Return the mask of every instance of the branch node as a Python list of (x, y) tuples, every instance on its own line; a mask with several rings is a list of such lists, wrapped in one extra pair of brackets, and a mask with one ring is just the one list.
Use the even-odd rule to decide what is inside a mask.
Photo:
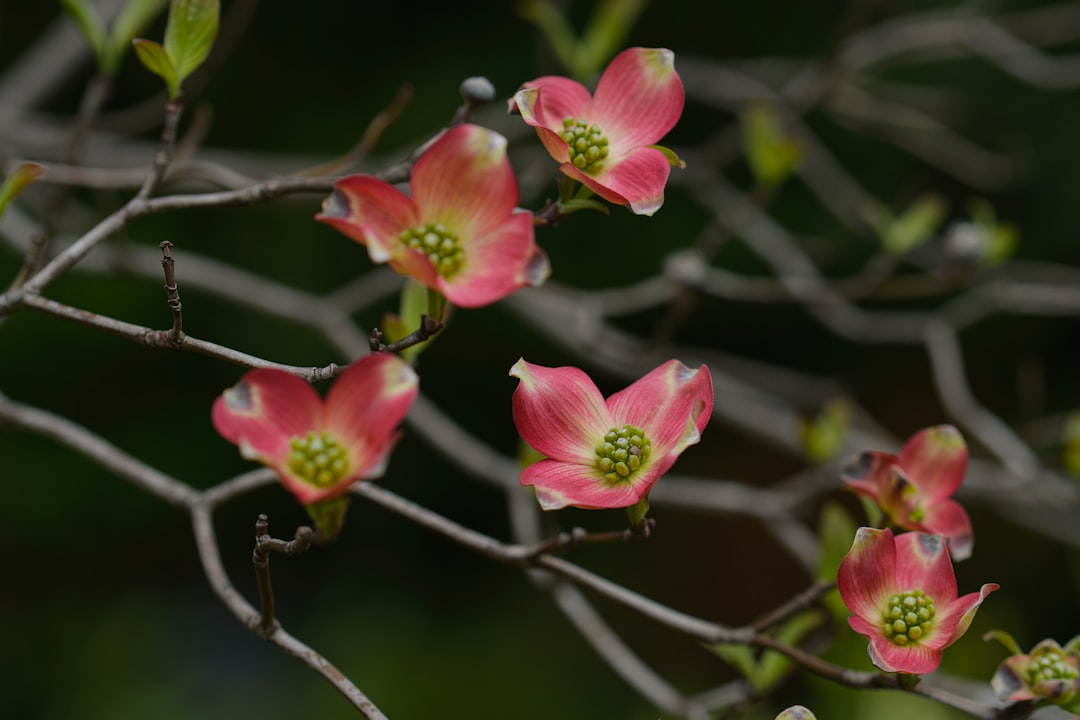
[(161, 263), (164, 271), (166, 298), (173, 315), (173, 326), (167, 333), (166, 341), (174, 345), (179, 344), (182, 334), (182, 307), (175, 278), (174, 259), (171, 253), (172, 243), (166, 240), (159, 244), (163, 255)]
[(407, 348), (425, 342), (443, 329), (444, 325), (440, 320), (422, 313), (420, 325), (417, 329), (402, 339), (388, 343), (382, 343), (383, 334), (377, 327), (372, 331), (369, 341), (371, 352), (399, 352)]

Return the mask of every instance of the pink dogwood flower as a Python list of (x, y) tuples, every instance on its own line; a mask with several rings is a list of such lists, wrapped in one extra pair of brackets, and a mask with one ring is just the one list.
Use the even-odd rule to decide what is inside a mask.
[(951, 561), (942, 536), (913, 532), (894, 537), (892, 531), (863, 527), (858, 530), (852, 548), (841, 562), (837, 577), (839, 593), (845, 605), (853, 614), (848, 621), (852, 629), (869, 638), (868, 652), (874, 665), (885, 671), (919, 675), (931, 672), (939, 666), (943, 649), (957, 641), (968, 629), (978, 608), (987, 595), (1000, 587), (994, 583), (984, 584), (980, 591), (959, 597)]
[(520, 360), (511, 368), (510, 375), (520, 380), (512, 399), (513, 418), (523, 440), (546, 457), (522, 470), (521, 485), (534, 487), (538, 501), (545, 511), (570, 506), (593, 509), (606, 508), (630, 508), (645, 499), (653, 486), (686, 448), (698, 442), (711, 414), (714, 399), (711, 374), (706, 366), (693, 370), (672, 359), (605, 400), (594, 383), (582, 370), (572, 367), (547, 368)]
[(340, 179), (316, 218), (366, 246), (373, 263), (389, 263), (394, 269), (443, 294), (451, 303), (463, 307), (476, 307), (490, 304), (525, 286), (542, 284), (549, 273), (548, 259), (535, 243), (532, 214), (515, 208), (519, 198), (517, 182), (506, 155), (507, 140), (498, 133), (479, 126), (463, 124), (447, 130), (435, 140), (414, 164), (410, 182), (411, 198), (383, 180), (361, 174)]
[(1028, 702), (1051, 704), (1069, 707), (1073, 712), (1080, 709), (1080, 636), (1075, 637), (1062, 648), (1054, 639), (1046, 639), (1040, 642), (1027, 654), (1023, 653), (1010, 634), (1000, 631), (993, 631), (985, 635), (984, 639), (996, 639), (1013, 653), (1000, 664), (993, 677), (991, 683), (997, 696), (1009, 703)]
[(654, 145), (674, 127), (681, 115), (685, 101), (683, 85), (674, 68), (674, 53), (667, 49), (629, 48), (614, 58), (601, 76), (593, 96), (579, 83), (564, 77), (547, 76), (525, 83), (513, 97), (510, 110), (517, 110), (527, 124), (536, 128), (539, 137), (564, 174), (578, 181), (609, 202), (629, 207), (636, 214), (651, 215), (663, 205), (665, 187), (672, 165), (684, 165), (670, 150)]
[(951, 498), (963, 481), (968, 462), (967, 446), (959, 431), (949, 424), (922, 429), (907, 441), (898, 455), (876, 451), (863, 452), (842, 470), (842, 479), (851, 490), (874, 501), (896, 527), (945, 536), (953, 559), (961, 560), (970, 556), (974, 542), (971, 522), (964, 508)]
[(290, 373), (275, 369), (256, 369), (247, 373), (238, 383), (218, 397), (212, 408), (212, 424), (227, 441), (237, 444), (243, 456), (275, 469), (283, 485), (306, 507), (341, 497), (355, 481), (381, 475), (398, 436), (397, 428), (418, 392), (418, 377), (410, 366), (392, 354), (371, 354), (353, 363), (339, 376), (324, 401), (308, 383)]

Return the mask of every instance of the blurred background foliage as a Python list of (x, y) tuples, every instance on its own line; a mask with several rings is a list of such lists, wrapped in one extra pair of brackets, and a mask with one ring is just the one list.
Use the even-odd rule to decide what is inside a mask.
[[(355, 711), (319, 678), (242, 627), (206, 587), (185, 516), (43, 438), (5, 429), (0, 435), (0, 541), (5, 561), (0, 576), (0, 717), (7, 719), (347, 718)], [(362, 502), (356, 502), (337, 546), (272, 562), (282, 624), (341, 668), (391, 717), (656, 719), (658, 712), (619, 679), (521, 572), (495, 564)], [(477, 119), (511, 136), (511, 159), (537, 152), (540, 143), (500, 106), (524, 80), (566, 71), (544, 36), (515, 3), (466, 1), (453, 3), (259, 2), (230, 54), (186, 112), (183, 130), (202, 112), (212, 113), (202, 145), (264, 158), (264, 173), (288, 172), (343, 153), (405, 84), (415, 99), (383, 137), (371, 166), (401, 160), (449, 119), (459, 102), (458, 85), (468, 75), (485, 75), (496, 86), (500, 108)], [(1018, 257), (1075, 265), (1080, 259), (1075, 200), (1080, 193), (1080, 92), (1035, 90), (978, 59), (960, 57), (896, 68), (893, 79), (954, 93), (965, 136), (1020, 162), (1014, 180), (990, 192), (977, 190), (887, 144), (812, 112), (806, 122), (865, 188), (896, 213), (934, 192), (945, 221), (962, 218), (976, 195), (1019, 230)], [(155, 351), (26, 310), (0, 324), (0, 391), (67, 416), (163, 471), (203, 488), (250, 468), (209, 426), (209, 405), (243, 370), (195, 354)], [(281, 362), (308, 366), (344, 361), (311, 332), (184, 288), (184, 251), (206, 254), (311, 291), (326, 292), (372, 268), (362, 248), (312, 220), (319, 199), (304, 195), (254, 206), (180, 212), (139, 219), (123, 235), (137, 244), (174, 243), (187, 332)], [(806, 586), (808, 578), (753, 521), (663, 509), (653, 513), (661, 529), (648, 544), (575, 550), (574, 560), (672, 606), (730, 625), (745, 622)], [(837, 339), (796, 307), (702, 299), (678, 340), (831, 378), (899, 438), (947, 419), (932, 389), (925, 353), (916, 347), (859, 344)], [(674, 0), (644, 4), (620, 46), (669, 46), (679, 59), (733, 60), (829, 57), (845, 35), (884, 19), (935, 9), (964, 8), (1004, 12), (1046, 5), (1032, 0), (960, 3), (905, 0), (840, 2)], [(1045, 636), (1064, 641), (1076, 634), (1080, 576), (1077, 551), (1007, 523), (974, 503), (976, 555), (957, 568), (961, 591), (999, 581), (968, 637), (945, 655), (944, 670), (986, 682), (1004, 653), (978, 638), (987, 628), (1005, 627), (1027, 648)], [(464, 427), (507, 455), (517, 450), (508, 401), (516, 383), (506, 373), (518, 357), (553, 366), (575, 360), (496, 305), (455, 314), (450, 327), (420, 359), (424, 391)], [(1014, 426), (1076, 407), (1080, 393), (1076, 318), (995, 316), (965, 331), (963, 339), (975, 395)], [(583, 213), (539, 235), (559, 282), (584, 287), (614, 286), (650, 276), (673, 249), (691, 245), (709, 223), (709, 214), (676, 185), (654, 218)], [(407, 433), (383, 482), (390, 489), (482, 532), (507, 539), (504, 497), (461, 473)], [(769, 718), (796, 701), (823, 718), (963, 717), (919, 698), (842, 690), (798, 671), (773, 697), (745, 710), (744, 718)], [(877, 249), (839, 224), (797, 180), (775, 191), (769, 213), (798, 235), (827, 275), (848, 273)], [(693, 643), (602, 600), (597, 603), (638, 652), (688, 693), (735, 677), (728, 667)], [(804, 464), (739, 430), (715, 423), (678, 469), (769, 486)], [(50, 288), (51, 298), (153, 328), (170, 323), (160, 284), (129, 276), (70, 273)], [(265, 511), (278, 537), (306, 521), (302, 509), (275, 486), (241, 497), (216, 515), (226, 568), (244, 594), (255, 597), (250, 558), (254, 517)], [(0, 75), (60, 16), (56, 3), (0, 0)], [(665, 145), (696, 149), (740, 117), (692, 100)], [(104, 117), (158, 93), (161, 82), (127, 57)], [(118, 208), (125, 192), (77, 191), (60, 222), (66, 233), (88, 228), (96, 210)], [(865, 641), (839, 624), (827, 657), (866, 670)], [(47, 99), (49, 113), (71, 115), (93, 67)], [(728, 242), (713, 263), (738, 272), (761, 272), (760, 260)], [(617, 529), (621, 514), (566, 511), (553, 523)], [(555, 193), (551, 177), (523, 183), (522, 205), (535, 209)], [(561, 2), (571, 28), (585, 29), (597, 2)], [(646, 336), (660, 318), (648, 313), (626, 317), (626, 328)], [(22, 259), (5, 247), (0, 253), (0, 278), (12, 278)], [(728, 177), (750, 192), (752, 171), (737, 162)], [(622, 387), (618, 379), (593, 372), (605, 394)], [(838, 489), (833, 498), (859, 517), (858, 504)], [(357, 318), (370, 328), (393, 303)], [(1061, 448), (1050, 442), (1045, 458), (1052, 467)], [(806, 507), (805, 518), (813, 526), (819, 507)], [(161, 37), (163, 18), (145, 36)]]

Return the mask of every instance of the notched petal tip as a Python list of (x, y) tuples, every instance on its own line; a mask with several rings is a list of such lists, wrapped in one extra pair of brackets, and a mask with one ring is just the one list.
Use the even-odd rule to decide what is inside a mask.
[(494, 165), (502, 162), (505, 158), (508, 141), (502, 134), (479, 125), (462, 125), (450, 130), (448, 134), (456, 131), (462, 134), (467, 140), (475, 162), (485, 165)]
[(254, 408), (255, 402), (250, 384), (242, 379), (233, 386), (227, 389), (223, 393), (223, 397), (225, 405), (229, 410), (239, 412), (249, 412)]
[(876, 462), (874, 453), (870, 452), (863, 452), (848, 459), (841, 469), (840, 473), (842, 481), (846, 483), (859, 483), (866, 482), (871, 476)]
[(539, 87), (526, 87), (519, 90), (512, 98), (509, 102), (511, 114), (519, 114), (525, 122), (531, 126), (535, 126), (540, 124), (534, 112), (540, 90)]
[[(1000, 664), (991, 679), (991, 686), (998, 698), (1014, 702), (1019, 701), (1033, 699), (1034, 694), (1025, 681), (1027, 662), (1027, 656), (1007, 658)], [(1021, 660), (1022, 667), (1018, 668), (1013, 666), (1018, 664), (1015, 660)]]
[(672, 70), (674, 70), (675, 53), (671, 50), (667, 48), (640, 48), (641, 55), (649, 63), (658, 68)]
[(524, 360), (523, 357), (519, 357), (519, 360), (514, 363), (508, 374), (510, 376), (524, 381), (526, 375), (528, 375), (530, 363)]
[(857, 529), (852, 549), (854, 550), (856, 546), (862, 546), (880, 540), (886, 534), (891, 541), (893, 534), (891, 529), (880, 529), (864, 526)]
[(546, 488), (534, 487), (535, 492), (535, 496), (542, 510), (546, 511), (550, 511), (562, 509), (570, 505), (566, 497), (561, 494)]
[(322, 204), (322, 212), (316, 215), (316, 220), (329, 220), (345, 218), (350, 214), (350, 206), (348, 200), (345, 196), (339, 189), (335, 188), (329, 196), (325, 198)]
[(921, 555), (929, 561), (938, 556), (944, 551), (945, 545), (943, 537), (940, 535), (923, 533), (914, 533), (915, 537), (915, 543)]
[(952, 536), (947, 538), (947, 542), (950, 553), (953, 560), (958, 562), (970, 558), (973, 552), (974, 538), (972, 534)]
[(551, 272), (550, 262), (546, 254), (538, 248), (529, 260), (524, 269), (524, 279), (527, 284), (533, 287), (539, 287), (545, 283)]

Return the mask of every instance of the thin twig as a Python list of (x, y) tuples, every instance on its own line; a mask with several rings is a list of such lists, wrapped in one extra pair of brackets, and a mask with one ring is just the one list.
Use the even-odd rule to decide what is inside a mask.
[(172, 157), (176, 144), (177, 130), (183, 106), (178, 102), (170, 102), (166, 105), (164, 123), (160, 145), (155, 155), (153, 165), (149, 174), (136, 196), (135, 200), (145, 200), (155, 190), (164, 177)]
[(237, 351), (227, 347), (192, 337), (181, 332), (175, 337), (168, 331), (155, 330), (69, 306), (34, 294), (23, 296), (22, 303), (26, 306), (134, 341), (150, 347), (191, 351), (250, 368), (266, 367), (284, 370), (313, 383), (333, 378), (340, 374), (345, 368), (334, 363), (319, 367), (302, 367), (278, 363)]
[(255, 628), (257, 632), (266, 637), (279, 627), (275, 619), (274, 601), (269, 564), (270, 551), (293, 556), (301, 554), (311, 547), (314, 537), (314, 532), (310, 527), (302, 526), (297, 529), (293, 540), (287, 542), (270, 537), (268, 529), (268, 517), (264, 514), (260, 514), (256, 522), (255, 546), (252, 558), (258, 585), (261, 610), (259, 622)]
[(255, 546), (252, 559), (255, 572), (260, 600), (260, 617), (255, 630), (265, 637), (275, 630), (277, 626), (275, 619), (275, 609), (269, 564), (269, 551), (264, 543), (264, 539), (270, 539), (268, 532), (268, 517), (264, 514), (259, 514), (256, 524)]
[(319, 177), (343, 174), (364, 160), (376, 146), (384, 133), (397, 119), (413, 99), (413, 92), (410, 85), (400, 86), (389, 105), (371, 120), (361, 138), (354, 147), (340, 157), (314, 167), (299, 171), (296, 176)]
[[(247, 627), (255, 631), (262, 619), (262, 614), (243, 598), (229, 579), (221, 559), (212, 520), (212, 507), (205, 503), (197, 503), (191, 510), (195, 541), (204, 572), (211, 587), (228, 609)], [(351, 680), (323, 656), (288, 633), (279, 624), (265, 639), (301, 661), (321, 676), (369, 720), (386, 720), (385, 716)]]
[(389, 343), (382, 343), (383, 333), (376, 327), (372, 332), (370, 338), (370, 351), (375, 352), (399, 352), (405, 349), (427, 341), (444, 328), (444, 324), (438, 320), (422, 313), (420, 327), (403, 338)]
[(785, 620), (800, 611), (807, 609), (816, 603), (826, 594), (835, 587), (835, 582), (822, 580), (819, 579), (785, 603), (764, 616), (753, 623), (752, 627), (759, 632), (763, 632)]
[(182, 482), (173, 478), (146, 464), (64, 417), (48, 411), (13, 401), (0, 393), (0, 419), (19, 427), (55, 441), (78, 452), (96, 464), (107, 469), (146, 493), (159, 498), (175, 506), (190, 507), (197, 502), (198, 492)]
[(182, 332), (182, 308), (175, 277), (174, 260), (171, 253), (172, 243), (168, 241), (162, 241), (159, 245), (162, 251), (162, 263), (165, 279), (165, 286), (167, 301), (173, 314), (173, 325), (168, 335), (169, 342), (179, 342)]

